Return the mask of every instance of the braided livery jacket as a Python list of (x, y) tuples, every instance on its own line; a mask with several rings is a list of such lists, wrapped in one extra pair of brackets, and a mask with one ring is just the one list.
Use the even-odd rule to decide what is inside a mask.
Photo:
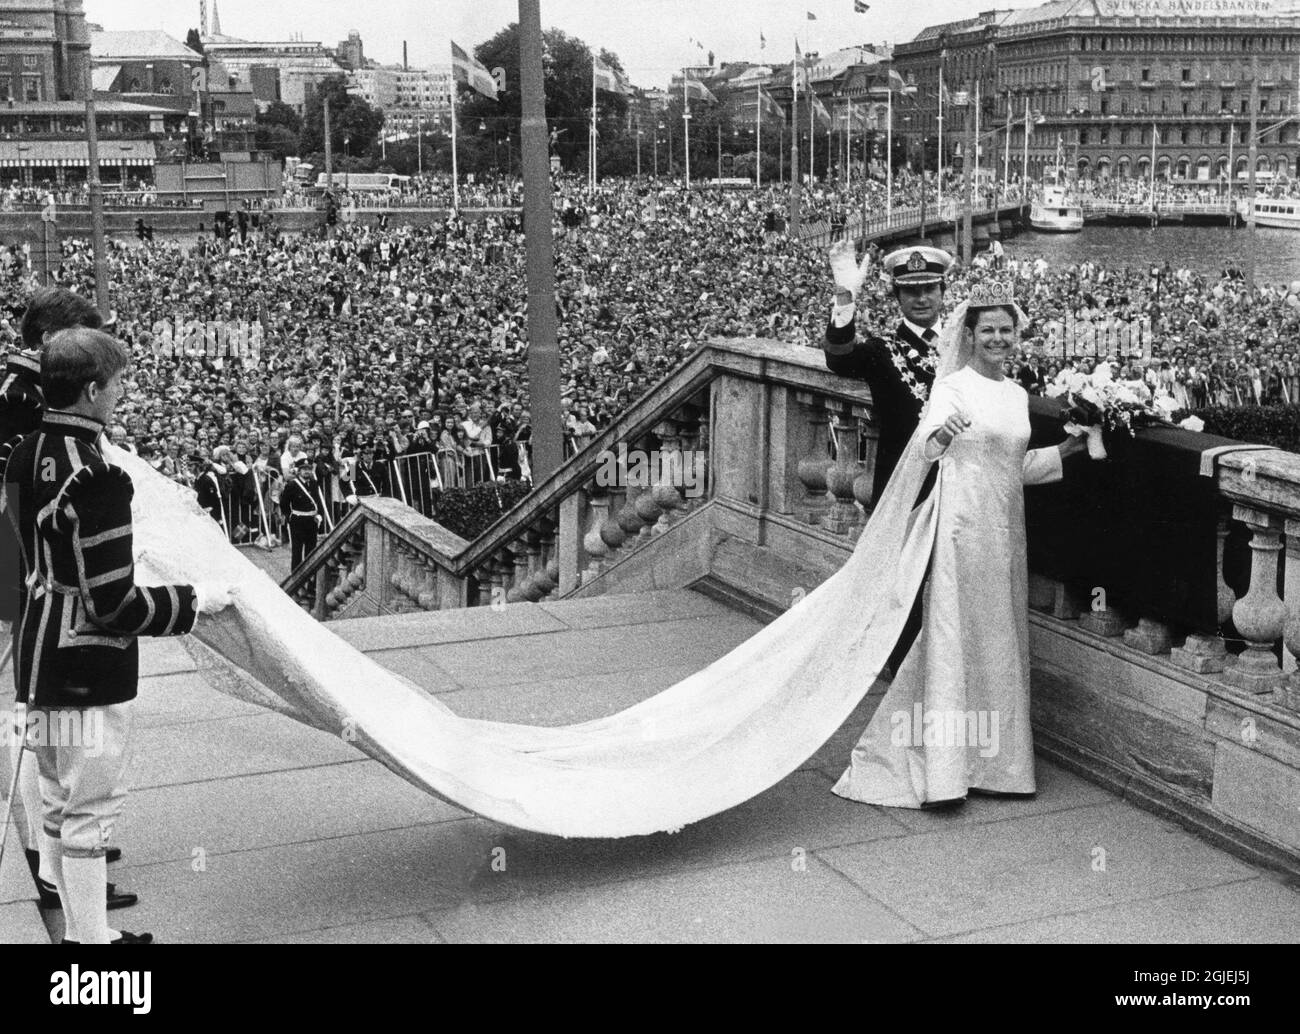
[[(40, 386), (40, 356), (24, 352), (14, 352), (8, 358), (0, 383), (0, 446), (32, 433), (39, 427), (43, 410), (43, 398)], [(0, 520), (0, 621), (11, 623), (19, 619), (26, 572), (22, 568), (18, 544), (8, 523)]]
[(128, 474), (104, 461), (97, 444), (103, 425), (84, 416), (48, 411), (38, 432), (0, 449), (0, 471), (5, 485), (0, 508), (18, 535), (29, 576), (14, 665), (18, 699), (46, 707), (95, 707), (122, 703), (136, 697), (138, 677), (138, 637), (182, 635), (192, 631), (197, 615), (195, 592), (188, 584), (144, 588), (135, 585), (131, 508), (133, 488)]

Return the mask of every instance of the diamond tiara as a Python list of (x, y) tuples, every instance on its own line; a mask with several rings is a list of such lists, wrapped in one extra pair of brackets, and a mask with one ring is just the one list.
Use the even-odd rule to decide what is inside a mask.
[(989, 280), (975, 285), (972, 290), (969, 299), (969, 307), (974, 308), (979, 308), (1005, 306), (1013, 306), (1017, 304), (1011, 284), (1004, 281)]

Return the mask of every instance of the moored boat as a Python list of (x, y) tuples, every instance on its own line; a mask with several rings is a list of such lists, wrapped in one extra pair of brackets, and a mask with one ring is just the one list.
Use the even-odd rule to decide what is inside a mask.
[(1084, 219), (1081, 206), (1068, 198), (1063, 187), (1049, 186), (1044, 189), (1043, 197), (1032, 204), (1029, 220), (1031, 227), (1036, 230), (1048, 232), (1078, 232), (1083, 229)]
[[(1255, 222), (1257, 226), (1293, 229), (1300, 229), (1300, 198), (1274, 198), (1256, 197), (1255, 202)], [(1236, 203), (1237, 212), (1243, 221), (1249, 220), (1250, 199), (1238, 199)]]

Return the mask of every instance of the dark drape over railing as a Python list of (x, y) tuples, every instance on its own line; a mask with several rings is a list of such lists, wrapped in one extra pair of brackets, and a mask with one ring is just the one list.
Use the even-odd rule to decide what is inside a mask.
[[(1061, 483), (1026, 490), (1026, 514), (1030, 569), (1067, 585), (1086, 609), (1100, 604), (1134, 615), (1140, 614), (1177, 627), (1213, 634), (1218, 629), (1217, 532), (1225, 511), (1214, 477), (1200, 476), (1202, 452), (1234, 443), (1229, 440), (1175, 428), (1150, 428), (1135, 436), (1107, 435), (1110, 462), (1094, 463), (1081, 456), (1072, 460)], [(1031, 398), (1032, 445), (1059, 442), (1062, 437), (1060, 407), (1053, 399)], [(1237, 579), (1229, 566), (1229, 584)], [(1229, 559), (1242, 559), (1234, 548)]]

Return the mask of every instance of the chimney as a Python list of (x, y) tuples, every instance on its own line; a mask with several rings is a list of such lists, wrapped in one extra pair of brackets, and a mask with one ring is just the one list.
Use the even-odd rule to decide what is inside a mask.
[(403, 40), (403, 70), (405, 71), (409, 70), (407, 46), (407, 41)]

